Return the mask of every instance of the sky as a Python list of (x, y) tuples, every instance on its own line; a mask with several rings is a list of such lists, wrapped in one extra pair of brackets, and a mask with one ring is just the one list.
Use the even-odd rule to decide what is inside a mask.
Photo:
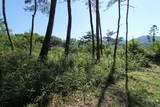
[[(149, 30), (152, 25), (156, 25), (160, 28), (160, 15), (158, 12), (160, 9), (160, 0), (130, 0), (130, 5), (134, 7), (130, 7), (129, 20), (129, 39), (136, 38), (140, 36), (147, 35), (149, 32)], [(29, 32), (31, 28), (31, 24), (32, 12), (28, 12), (24, 11), (25, 3), (24, 5), (24, 0), (6, 0), (6, 12), (8, 24), (10, 29), (12, 29), (12, 34), (19, 33)], [(82, 36), (86, 34), (86, 32), (90, 31), (90, 27), (89, 18), (88, 8), (85, 4), (86, 0), (78, 0), (80, 1), (72, 2), (72, 12), (73, 20), (71, 37), (79, 39)], [(106, 5), (109, 0), (99, 0), (102, 1), (101, 6), (100, 13), (101, 11), (101, 19), (103, 36), (107, 36), (106, 35), (107, 30), (114, 31), (116, 31), (117, 28), (118, 12), (117, 4), (115, 4), (110, 8), (106, 11)], [(57, 5), (53, 31), (52, 35), (63, 38), (64, 39), (66, 38), (67, 24), (67, 6), (66, 2), (62, 3), (58, 3)], [(39, 12), (36, 14), (35, 28), (34, 32), (39, 34), (41, 35), (45, 35), (46, 29), (47, 28), (48, 16)], [(125, 25), (126, 3), (124, 2), (121, 8), (121, 21), (120, 36), (125, 38)], [(0, 2), (0, 9), (1, 9), (0, 13), (2, 13), (2, 2)], [(94, 15), (94, 27), (95, 25), (95, 13), (93, 13)]]

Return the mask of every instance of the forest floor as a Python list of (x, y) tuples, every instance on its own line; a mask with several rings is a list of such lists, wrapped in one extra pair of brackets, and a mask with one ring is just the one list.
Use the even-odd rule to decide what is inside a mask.
[[(160, 107), (160, 66), (153, 64), (152, 65), (150, 68), (143, 68), (139, 71), (130, 71), (129, 74), (129, 86), (131, 105), (134, 107)], [(52, 99), (49, 104), (48, 107), (96, 107), (98, 102), (101, 91), (100, 89), (95, 89), (95, 90), (85, 93), (82, 91), (78, 91), (74, 93), (73, 93), (67, 97), (64, 98), (60, 97), (57, 95), (52, 96)], [(126, 98), (125, 87), (125, 81), (124, 77), (123, 77), (118, 80), (118, 81), (111, 85), (109, 87), (106, 91), (104, 96), (105, 96), (103, 101), (101, 107), (125, 107), (126, 103)]]

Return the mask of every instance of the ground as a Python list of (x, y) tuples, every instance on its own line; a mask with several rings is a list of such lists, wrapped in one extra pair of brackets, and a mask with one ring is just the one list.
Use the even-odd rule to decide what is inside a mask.
[[(129, 74), (129, 86), (131, 103), (133, 107), (160, 107), (160, 66), (159, 66), (155, 64), (151, 64), (153, 65), (149, 68), (142, 68), (141, 70), (137, 71), (130, 71)], [(78, 91), (69, 95), (69, 97), (62, 98), (57, 95), (52, 95), (52, 99), (49, 104), (48, 107), (96, 107), (99, 97), (100, 92), (101, 94), (101, 90), (95, 89), (96, 90), (92, 90), (92, 92), (83, 93), (83, 91)], [(126, 95), (124, 89), (125, 79), (122, 77), (108, 88), (105, 93), (105, 98), (102, 104), (102, 107), (125, 107), (126, 101)]]

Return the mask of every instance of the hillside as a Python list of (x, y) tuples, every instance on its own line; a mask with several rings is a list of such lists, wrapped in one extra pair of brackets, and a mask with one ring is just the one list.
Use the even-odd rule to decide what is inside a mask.
[[(160, 0), (155, 1), (147, 0), (64, 0), (2, 0), (1, 5), (2, 15), (0, 12), (0, 107), (160, 107), (160, 36), (153, 37), (159, 34), (160, 16), (157, 12), (160, 8)], [(138, 34), (147, 34), (151, 35), (150, 37), (137, 35)], [(132, 36), (141, 36), (130, 40)], [(141, 6), (141, 8), (132, 9), (139, 6)]]
[[(129, 81), (130, 99), (132, 107), (159, 107), (160, 105), (160, 92), (159, 94), (160, 87), (160, 83), (159, 85), (160, 79), (160, 67), (156, 65), (153, 64), (151, 68), (146, 68), (139, 71), (130, 72), (129, 75)], [(66, 97), (64, 102), (59, 95), (54, 97), (53, 98), (49, 104), (48, 107), (96, 107), (99, 97), (101, 90), (96, 90), (95, 92), (85, 93), (78, 92), (74, 93), (69, 97)], [(125, 107), (126, 98), (124, 81), (124, 77), (122, 76), (120, 80), (116, 82), (107, 89), (104, 96), (105, 96), (105, 98), (102, 104), (102, 107)]]
[[(148, 36), (141, 36), (134, 39), (137, 40), (141, 42), (142, 44), (146, 44), (149, 43), (147, 37)], [(156, 40), (160, 40), (160, 36), (156, 36), (156, 38), (155, 36)]]
[[(98, 101), (100, 101), (103, 107), (119, 107), (118, 104), (121, 107), (125, 107), (126, 102), (125, 81), (125, 47), (118, 48), (117, 53), (116, 67), (114, 75), (110, 76), (113, 72), (112, 71), (113, 57), (114, 47), (106, 45), (103, 49), (103, 54), (99, 60), (93, 57), (91, 53), (91, 43), (87, 43), (78, 45), (75, 40), (75, 44), (70, 45), (70, 53), (67, 58), (64, 54), (63, 40), (53, 37), (51, 42), (54, 42), (50, 48), (48, 55), (48, 59), (45, 63), (38, 60), (38, 55), (42, 45), (42, 37), (38, 35), (34, 35), (33, 47), (33, 55), (31, 56), (28, 55), (28, 41), (29, 33), (22, 34), (12, 35), (12, 37), (15, 42), (16, 50), (11, 52), (10, 48), (6, 48), (7, 44), (7, 36), (0, 36), (0, 45), (1, 49), (0, 54), (1, 55), (0, 60), (1, 60), (0, 65), (1, 77), (0, 83), (1, 87), (0, 92), (0, 106), (3, 107), (46, 107), (46, 106), (53, 107), (96, 107)], [(146, 50), (142, 46), (135, 43), (129, 42), (128, 64), (129, 76), (129, 89), (131, 101), (129, 102), (135, 107), (159, 107), (160, 101), (159, 91), (160, 89), (159, 82), (160, 84), (160, 74), (159, 76), (160, 67), (154, 63), (156, 57), (158, 62), (159, 53), (159, 41), (156, 41), (157, 43), (156, 47), (153, 47), (153, 53), (146, 53)], [(102, 94), (105, 99), (100, 100)], [(106, 86), (106, 80), (109, 81)], [(102, 89), (107, 86), (105, 90)], [(151, 57), (147, 57), (148, 54)]]

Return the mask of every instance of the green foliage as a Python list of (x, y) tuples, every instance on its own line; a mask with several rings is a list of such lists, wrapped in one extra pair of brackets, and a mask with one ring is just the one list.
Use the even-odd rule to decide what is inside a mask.
[[(7, 56), (3, 55), (2, 54), (1, 59), (4, 63), (0, 63), (1, 69), (3, 75), (3, 79), (1, 83), (0, 96), (0, 105), (5, 107), (8, 106), (17, 107), (17, 105), (22, 106), (26, 104), (31, 101), (34, 101), (35, 96), (41, 95), (45, 92), (50, 93), (60, 93), (64, 96), (65, 96), (69, 93), (76, 90), (83, 89), (83, 86), (87, 84), (88, 84), (89, 80), (92, 83), (88, 86), (99, 83), (98, 81), (102, 78), (102, 74), (96, 78), (93, 78), (96, 76), (95, 74), (100, 75), (98, 74), (99, 70), (96, 70), (97, 69), (101, 69), (100, 64), (99, 67), (95, 69), (94, 77), (90, 68), (93, 63), (90, 54), (80, 53), (76, 55), (77, 54), (71, 54), (66, 58), (62, 56), (58, 56), (56, 61), (50, 60), (45, 64), (44, 64), (37, 62), (36, 58), (30, 57), (29, 57), (24, 53), (19, 52), (15, 53), (8, 53)], [(56, 48), (52, 51), (57, 51), (61, 49), (57, 48)], [(54, 57), (59, 54), (58, 52)], [(54, 56), (50, 56), (51, 59)], [(103, 69), (101, 71), (105, 73)], [(89, 68), (87, 67), (90, 66)], [(95, 79), (94, 81), (92, 80)]]
[[(30, 33), (25, 33), (23, 34), (19, 34), (11, 35), (12, 38), (15, 46), (16, 50), (23, 51), (28, 51), (29, 49), (29, 45)], [(7, 35), (1, 35), (0, 38), (0, 42), (1, 42), (0, 46), (0, 50), (4, 52), (5, 51), (11, 50), (10, 49), (10, 45)], [(39, 49), (42, 43), (43, 39), (44, 38), (38, 35), (39, 34), (34, 34), (33, 37), (33, 50), (35, 51)]]
[[(13, 36), (13, 39), (15, 43), (15, 47), (19, 50), (21, 50), (25, 51), (29, 50), (29, 45), (30, 37), (30, 33), (27, 33), (27, 32), (23, 34), (15, 34), (15, 36)], [(43, 38), (37, 34), (34, 34), (33, 37), (33, 50), (40, 47), (41, 45), (42, 40)]]
[[(46, 14), (50, 13), (49, 12), (49, 7), (50, 3), (46, 0), (38, 0), (37, 3), (37, 10), (38, 10), (43, 13)], [(25, 0), (24, 3), (25, 3), (25, 7), (24, 10), (26, 11), (30, 11), (30, 12), (34, 11), (35, 6), (34, 5), (34, 1), (32, 0)]]
[(157, 25), (153, 25), (150, 29), (149, 31), (149, 35), (147, 36), (150, 43), (151, 42), (155, 42), (156, 38), (155, 37), (159, 31), (158, 26)]
[(133, 40), (131, 41), (129, 41), (128, 46), (128, 51), (134, 54), (134, 55), (137, 54), (141, 54), (145, 55), (146, 53), (145, 49), (143, 47), (140, 43), (139, 41)]
[(81, 37), (80, 42), (80, 44), (84, 44), (92, 41), (92, 36), (91, 32), (87, 32), (87, 34)]
[(0, 45), (0, 49), (1, 51), (0, 52), (4, 51), (2, 52), (7, 51), (10, 49), (10, 45), (9, 41), (7, 37), (7, 35), (0, 35), (0, 43), (1, 41)]
[(134, 55), (135, 54), (130, 53), (128, 57), (129, 57), (129, 68), (131, 71), (138, 70), (142, 67), (150, 67), (151, 63), (150, 63), (148, 58), (147, 58), (143, 55), (142, 54), (138, 54)]
[(92, 44), (93, 43), (89, 42), (84, 44), (79, 44), (78, 48), (77, 46), (78, 50), (77, 52), (90, 53), (92, 53), (92, 47), (91, 49), (92, 45)]
[(0, 64), (0, 71), (2, 71), (4, 73), (11, 73), (15, 71), (16, 71), (19, 66), (23, 65), (25, 59), (27, 59), (27, 55), (25, 53), (17, 52), (10, 52), (3, 54), (1, 52), (0, 61), (1, 59)]
[(150, 48), (151, 52), (151, 56), (152, 55), (155, 57), (159, 57), (160, 55), (160, 40), (156, 40), (155, 42), (151, 43)]
[(160, 76), (155, 73), (159, 71), (160, 70), (156, 68), (156, 66), (152, 67), (154, 68), (151, 68), (152, 71), (151, 72), (145, 71), (143, 69), (143, 73), (139, 72), (131, 72), (130, 75), (130, 92), (132, 105), (136, 107), (159, 107), (160, 103), (160, 99), (159, 90), (160, 84), (159, 86), (160, 78), (159, 80)]
[(0, 18), (0, 36), (5, 34), (5, 27), (3, 19)]
[[(42, 64), (41, 63), (37, 63), (36, 60), (26, 58), (25, 61), (23, 58), (23, 63), (21, 63), (19, 62), (20, 65), (14, 69), (15, 68), (11, 68), (9, 69), (13, 71), (12, 72), (5, 74), (2, 71), (3, 75), (3, 80), (1, 84), (0, 95), (0, 100), (1, 104), (0, 105), (6, 107), (4, 106), (9, 106), (16, 107), (17, 105), (22, 106), (26, 104), (27, 102), (32, 101), (35, 96), (40, 94), (44, 87), (46, 87), (47, 83), (51, 82), (51, 72), (49, 72), (48, 68)], [(12, 62), (10, 62), (10, 64), (14, 65), (14, 61)]]
[(50, 41), (50, 47), (57, 46), (63, 46), (64, 44), (61, 38), (59, 38), (55, 36), (53, 36)]
[[(104, 56), (98, 62), (92, 57), (91, 52), (92, 43), (90, 42), (80, 45), (79, 46), (74, 38), (73, 43), (70, 46), (70, 54), (66, 57), (64, 54), (63, 41), (56, 37), (52, 37), (51, 44), (47, 62), (43, 63), (39, 62), (37, 58), (43, 41), (43, 37), (38, 35), (39, 34), (34, 34), (34, 38), (33, 43), (34, 47), (32, 56), (28, 56), (29, 41), (30, 33), (25, 33), (23, 34), (17, 34), (12, 36), (15, 43), (16, 51), (9, 51), (9, 46), (7, 36), (4, 35), (0, 36), (0, 70), (3, 77), (0, 81), (0, 106), (5, 107), (12, 106), (12, 107), (23, 106), (28, 104), (26, 103), (36, 103), (35, 105), (39, 107), (44, 107), (48, 102), (49, 98), (48, 98), (50, 94), (57, 95), (61, 95), (59, 96), (65, 97), (69, 96), (71, 93), (75, 93), (76, 91), (80, 91), (84, 93), (88, 91), (93, 91), (101, 89), (104, 85), (105, 80), (109, 73), (111, 69), (113, 62), (113, 53), (114, 47), (111, 45), (104, 46)], [(129, 71), (135, 71), (139, 70), (143, 67), (150, 67), (150, 61), (145, 57), (146, 53), (145, 49), (141, 46), (139, 42), (135, 41), (133, 44), (132, 40), (129, 44)], [(116, 70), (116, 74), (114, 75), (115, 81), (122, 77), (124, 73), (125, 63), (125, 50), (121, 48), (118, 48), (117, 55)], [(160, 45), (158, 40), (151, 45), (152, 55), (157, 55), (160, 49), (159, 45)], [(131, 95), (137, 95), (137, 93), (143, 95), (143, 93), (138, 91), (133, 90)], [(145, 90), (141, 90), (143, 91), (148, 94)]]
[(105, 49), (104, 47), (104, 52), (106, 56), (113, 55), (113, 47), (109, 45), (107, 45)]

